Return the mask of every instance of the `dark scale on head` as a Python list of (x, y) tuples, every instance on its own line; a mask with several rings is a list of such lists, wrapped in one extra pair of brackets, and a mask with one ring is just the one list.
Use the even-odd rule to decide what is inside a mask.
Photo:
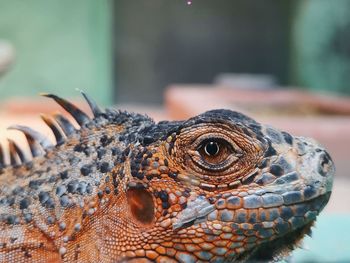
[(268, 147), (266, 151), (265, 152), (264, 157), (268, 157), (276, 155), (277, 153), (275, 149), (273, 147), (270, 140), (268, 140)]
[(54, 224), (55, 220), (52, 216), (48, 216), (47, 221), (48, 224), (50, 225)]
[(76, 144), (78, 145), (74, 146), (73, 150), (74, 148), (74, 151), (79, 152), (83, 152), (86, 146), (82, 144)]
[(97, 155), (98, 159), (100, 159), (106, 154), (106, 150), (103, 148), (99, 148), (97, 151)]
[(67, 186), (68, 192), (71, 193), (75, 193), (77, 191), (79, 184), (80, 183), (76, 180), (73, 180), (69, 182)]
[(137, 172), (136, 177), (141, 180), (143, 180), (145, 176), (144, 172)]
[(83, 165), (80, 170), (82, 175), (87, 176), (91, 173), (92, 173), (92, 165), (86, 164), (88, 165)]
[(294, 170), (293, 169), (293, 168), (283, 156), (279, 157), (275, 162), (275, 164), (279, 165), (284, 171), (284, 173), (288, 173)]
[(86, 192), (87, 194), (91, 194), (93, 191), (93, 190), (92, 186), (89, 182), (86, 187)]
[(146, 146), (154, 142), (155, 141), (157, 140), (153, 137), (149, 136), (145, 136), (142, 141), (144, 143), (142, 144)]
[(146, 179), (149, 181), (150, 181), (154, 178), (153, 175), (146, 175)]
[(60, 200), (60, 204), (62, 207), (66, 207), (70, 204), (70, 200), (68, 196), (66, 195), (62, 195), (64, 196), (61, 196), (59, 200)]
[(65, 171), (59, 173), (61, 174), (59, 174), (62, 180), (64, 180), (68, 178), (68, 171), (67, 170)]
[(171, 170), (168, 174), (170, 178), (176, 179), (178, 174), (174, 172), (171, 172)]
[(99, 170), (100, 168), (101, 173), (106, 173), (110, 171), (112, 167), (110, 165), (108, 162), (102, 162), (100, 165)]
[(55, 206), (55, 202), (53, 198), (51, 197), (49, 197), (49, 198), (45, 204), (46, 208), (48, 208), (53, 209)]
[(108, 183), (110, 182), (110, 176), (106, 176), (105, 178), (105, 182)]
[(26, 223), (30, 223), (31, 222), (33, 217), (31, 213), (25, 213), (24, 215), (24, 219)]
[(15, 202), (15, 197), (11, 197), (13, 196), (7, 198), (7, 202), (8, 206), (13, 206)]
[(165, 191), (163, 190), (158, 192), (158, 196), (162, 201), (163, 202), (167, 202), (168, 200), (168, 193)]
[(111, 149), (112, 156), (117, 156), (122, 154), (119, 148), (115, 147)]
[(289, 133), (285, 132), (281, 132), (284, 138), (284, 139), (288, 144), (292, 145), (293, 143), (293, 138)]
[(67, 189), (65, 185), (59, 185), (56, 189), (56, 194), (57, 196), (61, 196), (65, 193)]
[(29, 187), (36, 190), (39, 189), (40, 185), (44, 183), (44, 180), (31, 180), (29, 183)]
[(270, 167), (270, 171), (273, 175), (278, 176), (279, 176), (283, 175), (284, 171), (282, 167), (276, 164), (272, 164)]
[(79, 194), (84, 195), (87, 191), (87, 183), (85, 182), (81, 182), (78, 184), (77, 191)]
[(164, 165), (166, 166), (170, 165), (169, 164), (167, 159), (164, 159)]
[(110, 188), (107, 186), (105, 189), (105, 193), (108, 194), (112, 193), (111, 192)]
[(38, 195), (40, 203), (43, 205), (46, 203), (50, 196), (48, 192), (41, 191), (40, 193), (39, 191), (39, 195)]
[(85, 155), (89, 157), (93, 152), (94, 151), (92, 147), (86, 147), (83, 152), (85, 153)]
[(103, 135), (100, 140), (101, 145), (104, 147), (105, 147), (111, 143), (111, 142), (115, 139), (111, 137), (111, 138), (106, 135)]
[(282, 139), (281, 138), (280, 133), (272, 128), (268, 127), (266, 130), (267, 134), (274, 143), (281, 143)]
[(20, 219), (15, 215), (8, 215), (7, 218), (7, 223), (10, 224), (18, 224), (20, 223)]
[(25, 209), (29, 207), (27, 206), (29, 206), (31, 202), (29, 198), (24, 198), (20, 201), (19, 206), (20, 204), (20, 209)]
[(167, 202), (162, 202), (162, 208), (164, 209), (168, 209), (170, 206), (171, 205)]

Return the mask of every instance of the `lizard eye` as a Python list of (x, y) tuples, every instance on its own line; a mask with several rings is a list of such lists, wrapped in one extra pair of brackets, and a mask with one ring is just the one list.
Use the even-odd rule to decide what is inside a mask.
[(239, 179), (247, 174), (255, 168), (255, 163), (262, 159), (263, 153), (265, 148), (261, 141), (250, 134), (250, 130), (241, 123), (235, 124), (221, 120), (212, 123), (210, 118), (210, 122), (200, 122), (194, 124), (190, 120), (188, 125), (181, 128), (171, 140), (167, 140), (164, 144), (164, 149), (165, 153), (169, 153), (169, 159), (180, 167), (175, 169), (182, 175), (187, 175), (187, 177), (183, 177), (196, 184), (198, 183), (197, 178), (204, 189), (212, 189), (212, 187), (235, 187)]
[(209, 143), (208, 141), (204, 147), (205, 154), (208, 156), (214, 156), (218, 154), (220, 150), (220, 144), (219, 146), (218, 142), (214, 141), (209, 141)]
[(226, 140), (222, 138), (208, 138), (203, 140), (198, 144), (197, 149), (197, 155), (191, 158), (200, 166), (205, 169), (214, 171), (218, 171), (223, 170), (230, 166), (234, 161), (238, 159), (238, 155), (231, 144)]

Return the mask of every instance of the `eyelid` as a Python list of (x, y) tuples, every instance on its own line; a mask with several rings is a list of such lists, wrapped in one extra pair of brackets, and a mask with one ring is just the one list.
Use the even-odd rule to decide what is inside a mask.
[(206, 170), (210, 170), (214, 172), (219, 172), (225, 170), (229, 167), (236, 161), (239, 159), (239, 156), (238, 156), (234, 154), (230, 154), (225, 160), (218, 164), (211, 164), (204, 161), (203, 162), (203, 158), (199, 155), (195, 154), (194, 155), (190, 154), (192, 160), (198, 164), (201, 168)]
[(208, 138), (203, 140), (199, 143), (199, 147), (196, 149), (198, 150), (204, 147), (210, 142), (214, 142), (218, 143), (219, 147), (223, 143), (227, 144), (227, 146), (232, 147), (228, 141), (224, 139), (218, 138)]

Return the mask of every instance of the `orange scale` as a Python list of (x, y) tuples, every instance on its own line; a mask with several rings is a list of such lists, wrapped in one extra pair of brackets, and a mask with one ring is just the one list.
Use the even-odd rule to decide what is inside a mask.
[(166, 249), (164, 247), (160, 246), (156, 248), (155, 251), (159, 254), (163, 255), (166, 254)]
[(203, 242), (205, 241), (201, 238), (194, 238), (192, 239), (193, 243), (198, 244), (199, 244)]
[(147, 251), (146, 252), (146, 257), (150, 259), (150, 260), (154, 260), (160, 255), (154, 251), (150, 250), (149, 250)]
[(156, 261), (158, 263), (176, 263), (178, 262), (174, 259), (164, 256), (159, 256)]
[(135, 255), (138, 257), (144, 257), (145, 255), (145, 251), (142, 249), (139, 249), (135, 250)]
[(163, 242), (162, 241), (161, 246), (168, 248), (174, 247), (173, 246), (173, 242)]

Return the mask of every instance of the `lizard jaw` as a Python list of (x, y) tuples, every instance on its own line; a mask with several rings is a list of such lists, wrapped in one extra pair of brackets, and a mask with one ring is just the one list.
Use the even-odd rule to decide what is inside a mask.
[[(301, 247), (303, 238), (307, 235), (311, 236), (312, 232), (312, 228), (315, 224), (316, 218), (302, 226), (272, 241), (263, 243), (258, 247), (257, 247), (253, 253), (249, 252), (249, 256), (242, 255), (242, 258), (238, 259), (244, 261), (246, 260), (254, 262), (276, 262), (281, 260), (289, 256), (292, 251), (297, 248)], [(310, 200), (312, 204), (316, 200), (321, 203), (321, 211), (328, 202), (331, 196), (331, 192), (327, 192), (327, 193), (312, 200)]]

